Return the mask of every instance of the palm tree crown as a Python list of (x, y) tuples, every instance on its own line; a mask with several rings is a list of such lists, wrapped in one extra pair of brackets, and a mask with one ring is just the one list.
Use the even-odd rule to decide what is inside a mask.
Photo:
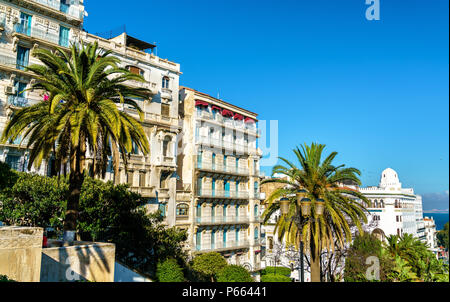
[[(267, 222), (271, 215), (277, 211), (280, 207), (276, 201), (282, 197), (288, 198), (290, 203), (288, 215), (280, 217), (277, 222), (276, 229), (281, 240), (285, 239), (288, 244), (298, 245), (301, 240), (304, 244), (305, 249), (311, 252), (312, 261), (316, 262), (320, 251), (324, 249), (334, 250), (336, 246), (343, 247), (346, 242), (351, 242), (352, 238), (351, 227), (356, 226), (362, 233), (362, 222), (367, 223), (365, 204), (369, 202), (361, 193), (344, 185), (349, 183), (360, 185), (361, 183), (359, 179), (360, 171), (354, 168), (345, 168), (344, 165), (334, 166), (332, 162), (338, 153), (333, 152), (322, 161), (322, 155), (325, 145), (313, 143), (311, 146), (305, 145), (295, 149), (294, 152), (298, 160), (299, 167), (285, 158), (280, 158), (286, 165), (278, 165), (273, 168), (273, 174), (285, 176), (281, 178), (273, 178), (262, 182), (265, 183), (278, 183), (282, 185), (266, 199), (268, 205), (264, 213), (264, 222)], [(312, 214), (308, 216), (304, 216), (297, 201), (296, 194), (299, 189), (306, 190), (305, 197), (311, 200)], [(324, 215), (316, 215), (314, 208), (318, 199), (323, 199), (325, 203)]]
[(100, 51), (96, 43), (80, 46), (72, 45), (70, 54), (58, 48), (55, 53), (42, 49), (37, 49), (32, 53), (44, 64), (28, 66), (28, 70), (36, 74), (36, 81), (29, 89), (42, 91), (48, 96), (47, 100), (17, 111), (7, 125), (1, 137), (1, 142), (15, 139), (20, 136), (28, 139), (27, 148), (31, 149), (28, 168), (34, 165), (39, 168), (43, 160), (53, 155), (56, 161), (57, 171), (60, 171), (62, 166), (68, 164), (70, 168), (71, 197), (69, 197), (68, 211), (70, 224), (66, 227), (73, 231), (76, 223), (77, 207), (83, 176), (87, 150), (94, 157), (94, 174), (99, 175), (105, 173), (108, 156), (112, 156), (115, 175), (118, 175), (120, 152), (126, 165), (126, 153), (131, 152), (133, 142), (146, 155), (149, 151), (149, 142), (141, 124), (135, 119), (121, 110), (119, 104), (130, 106), (136, 110), (142, 119), (144, 114), (134, 99), (148, 97), (149, 90), (142, 88), (131, 88), (124, 83), (129, 80), (144, 81), (142, 77), (118, 66), (120, 59), (115, 57), (108, 51)]

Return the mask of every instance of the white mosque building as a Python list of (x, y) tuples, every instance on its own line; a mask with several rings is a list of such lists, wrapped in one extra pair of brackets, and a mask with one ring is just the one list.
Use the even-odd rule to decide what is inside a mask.
[(413, 188), (403, 188), (396, 171), (388, 167), (382, 172), (379, 185), (363, 188), (359, 188), (360, 191), (371, 203), (368, 209), (370, 213), (369, 224), (372, 232), (383, 238), (392, 235), (401, 235), (407, 233), (411, 234), (425, 242), (427, 241), (425, 233), (425, 225), (423, 217), (422, 204), (422, 197), (415, 194)]

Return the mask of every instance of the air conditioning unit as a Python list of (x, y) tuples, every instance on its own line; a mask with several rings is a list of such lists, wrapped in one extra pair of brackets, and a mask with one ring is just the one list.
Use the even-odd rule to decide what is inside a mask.
[(16, 90), (14, 86), (8, 85), (10, 86), (5, 86), (5, 94), (12, 95), (16, 94)]

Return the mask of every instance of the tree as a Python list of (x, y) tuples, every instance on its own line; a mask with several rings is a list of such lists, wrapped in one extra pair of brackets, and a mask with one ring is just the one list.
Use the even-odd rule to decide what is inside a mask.
[[(76, 227), (82, 241), (96, 241), (111, 242), (116, 245), (116, 258), (127, 265), (155, 277), (158, 262), (162, 262), (169, 258), (174, 258), (180, 263), (185, 263), (186, 253), (183, 249), (183, 244), (187, 237), (186, 232), (174, 228), (168, 228), (162, 223), (163, 219), (158, 213), (148, 214), (144, 207), (146, 200), (139, 195), (130, 191), (127, 185), (115, 185), (111, 182), (105, 182), (87, 177), (85, 177), (81, 192), (79, 222)], [(0, 192), (0, 199), (2, 203), (0, 207), (0, 220), (10, 225), (42, 227), (52, 227), (58, 234), (62, 232), (67, 193), (69, 186), (67, 177), (47, 177), (25, 173), (18, 173), (18, 180), (10, 189)]]
[[(360, 171), (354, 168), (344, 168), (344, 165), (334, 166), (332, 163), (338, 152), (333, 152), (322, 161), (322, 155), (325, 145), (312, 143), (310, 147), (305, 144), (301, 149), (297, 147), (294, 152), (300, 166), (299, 167), (285, 158), (280, 158), (287, 166), (277, 165), (273, 168), (272, 174), (279, 174), (285, 178), (272, 178), (262, 183), (279, 183), (285, 186), (275, 190), (267, 200), (268, 206), (264, 214), (264, 223), (268, 220), (272, 214), (280, 208), (279, 204), (275, 201), (282, 197), (288, 198), (290, 202), (288, 215), (280, 217), (276, 226), (281, 242), (283, 237), (288, 244), (294, 244), (298, 247), (301, 239), (304, 243), (304, 247), (310, 254), (311, 281), (316, 282), (321, 281), (320, 257), (321, 251), (325, 249), (333, 251), (335, 246), (344, 247), (345, 242), (351, 242), (352, 238), (349, 221), (362, 233), (362, 223), (367, 223), (365, 206), (369, 202), (362, 194), (344, 185), (350, 183), (360, 185)], [(301, 208), (296, 199), (297, 190), (306, 190), (305, 197), (311, 201), (311, 216), (301, 212)], [(324, 200), (325, 204), (323, 215), (316, 215), (315, 210), (316, 204), (319, 199)]]
[(436, 236), (438, 241), (438, 243), (441, 247), (442, 245), (448, 252), (449, 246), (449, 222), (448, 222), (444, 225), (444, 229), (437, 232)]
[(217, 273), (217, 282), (252, 282), (254, 281), (249, 271), (247, 271), (244, 267), (237, 265), (227, 265)]
[(196, 256), (193, 260), (192, 268), (196, 271), (210, 278), (212, 282), (214, 282), (216, 274), (225, 267), (228, 265), (224, 257), (218, 253), (214, 252), (210, 252)]
[(448, 265), (437, 259), (435, 255), (429, 250), (426, 244), (422, 242), (417, 238), (413, 237), (413, 235), (407, 233), (401, 236), (393, 235), (387, 237), (387, 242), (384, 244), (387, 251), (395, 261), (396, 267), (394, 270), (394, 277), (402, 281), (411, 281), (420, 280), (429, 282), (432, 281), (440, 281), (448, 279)]
[(108, 51), (100, 53), (97, 43), (80, 46), (72, 45), (70, 55), (58, 48), (54, 53), (44, 49), (35, 49), (33, 55), (41, 61), (42, 65), (31, 65), (26, 69), (37, 75), (37, 80), (30, 89), (42, 91), (49, 96), (48, 100), (17, 111), (4, 129), (0, 142), (5, 143), (21, 136), (28, 139), (27, 148), (31, 149), (28, 167), (30, 169), (32, 165), (39, 167), (44, 159), (48, 159), (53, 155), (56, 161), (56, 171), (66, 170), (67, 165), (70, 169), (69, 180), (69, 189), (64, 226), (64, 231), (76, 231), (81, 190), (83, 184), (86, 156), (88, 150), (94, 159), (93, 174), (98, 175), (105, 171), (108, 155), (112, 156), (116, 177), (119, 169), (119, 149), (126, 164), (126, 153), (131, 151), (133, 142), (145, 155), (149, 152), (149, 143), (140, 123), (117, 107), (117, 104), (126, 104), (136, 109), (142, 119), (142, 110), (132, 98), (145, 98), (149, 90), (142, 88), (128, 88), (124, 83), (129, 80), (144, 81), (142, 77), (118, 67), (119, 59), (110, 55)]
[(10, 169), (9, 165), (5, 163), (0, 161), (0, 192), (5, 189), (10, 188), (12, 187), (17, 180), (18, 176), (18, 174), (14, 171)]
[(2, 203), (0, 207), (0, 220), (9, 225), (50, 227), (58, 230), (62, 229), (62, 222), (64, 217), (68, 187), (67, 180), (56, 177), (49, 178), (31, 174), (16, 172), (15, 182), (10, 184), (11, 187), (0, 192), (0, 199)]
[(379, 261), (379, 274), (380, 280), (377, 280), (383, 282), (390, 281), (390, 275), (394, 266), (393, 262), (384, 251), (382, 243), (375, 235), (367, 233), (363, 233), (354, 237), (354, 240), (347, 252), (347, 256), (345, 260), (344, 275), (344, 281), (349, 282), (367, 282), (366, 273), (371, 264), (366, 264), (366, 260), (370, 257), (376, 257)]
[(158, 262), (156, 274), (159, 282), (183, 282), (184, 280), (183, 270), (178, 264), (176, 260), (172, 258), (171, 258), (159, 263)]

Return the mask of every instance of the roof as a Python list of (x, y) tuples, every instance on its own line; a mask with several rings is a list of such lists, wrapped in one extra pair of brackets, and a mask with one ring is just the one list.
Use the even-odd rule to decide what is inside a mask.
[(156, 45), (149, 43), (133, 37), (129, 35), (127, 35), (127, 40), (126, 42), (128, 47), (132, 47), (134, 46), (140, 49), (144, 50), (148, 49), (152, 49), (156, 47)]
[(179, 88), (180, 90), (183, 89), (189, 90), (194, 92), (200, 95), (202, 95), (209, 98), (224, 104), (237, 108), (255, 116), (256, 118), (258, 115), (258, 114), (243, 108), (227, 102), (217, 98), (213, 97), (212, 96), (202, 92), (196, 90), (185, 86), (181, 86), (180, 84)]

